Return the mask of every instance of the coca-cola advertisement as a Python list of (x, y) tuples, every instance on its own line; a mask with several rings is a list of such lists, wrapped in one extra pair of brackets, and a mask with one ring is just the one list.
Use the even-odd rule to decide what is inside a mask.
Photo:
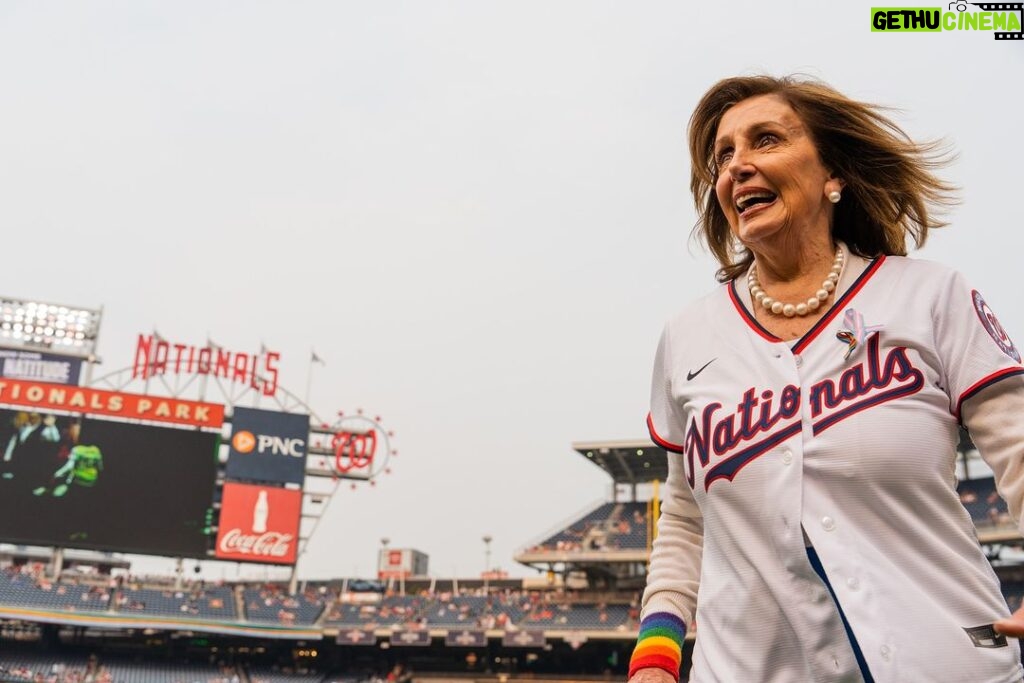
[(224, 485), (220, 518), (215, 555), (218, 559), (278, 564), (294, 564), (296, 560), (302, 496), (301, 490), (227, 482)]

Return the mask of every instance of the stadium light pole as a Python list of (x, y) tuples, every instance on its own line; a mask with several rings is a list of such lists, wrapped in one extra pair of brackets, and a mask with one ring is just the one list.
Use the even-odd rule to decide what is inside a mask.
[(485, 545), (485, 558), (484, 581), (485, 596), (489, 591), (490, 557), (490, 545), (493, 539), (491, 535), (484, 535), (482, 539)]
[(10, 347), (50, 351), (62, 355), (67, 355), (90, 359), (94, 354), (103, 309), (92, 309), (47, 303), (35, 300), (0, 297), (0, 344)]

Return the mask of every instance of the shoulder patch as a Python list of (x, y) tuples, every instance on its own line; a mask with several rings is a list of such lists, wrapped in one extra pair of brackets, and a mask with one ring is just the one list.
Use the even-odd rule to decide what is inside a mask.
[(988, 306), (981, 295), (977, 290), (972, 290), (973, 305), (981, 323), (1003, 353), (1020, 363), (1021, 355), (999, 322), (995, 315)]

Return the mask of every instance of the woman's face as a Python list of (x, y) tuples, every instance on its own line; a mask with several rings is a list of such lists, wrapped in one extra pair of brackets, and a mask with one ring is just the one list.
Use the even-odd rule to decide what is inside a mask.
[(791, 107), (777, 95), (764, 95), (743, 100), (725, 112), (718, 126), (715, 145), (715, 163), (718, 173), (716, 193), (719, 204), (737, 238), (746, 246), (756, 250), (759, 244), (785, 243), (790, 240), (804, 238), (816, 231), (828, 233), (832, 207), (827, 198), (826, 182), (832, 177), (822, 163), (810, 134)]

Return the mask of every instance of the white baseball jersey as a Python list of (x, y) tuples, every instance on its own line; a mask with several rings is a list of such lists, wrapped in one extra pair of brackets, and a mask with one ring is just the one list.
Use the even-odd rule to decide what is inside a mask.
[[(698, 623), (690, 680), (700, 682), (859, 681), (862, 677), (838, 611), (843, 610), (873, 679), (878, 682), (937, 681), (1008, 682), (1023, 678), (1017, 643), (995, 636), (990, 624), (1009, 614), (997, 579), (978, 544), (973, 525), (955, 490), (955, 462), (961, 404), (997, 381), (1024, 382), (1020, 355), (978, 293), (955, 270), (898, 256), (867, 261), (850, 254), (831, 310), (800, 341), (780, 341), (756, 323), (743, 279), (724, 285), (668, 322), (656, 358), (649, 425), (655, 441), (669, 450), (669, 474), (644, 599), (644, 615), (667, 612)], [(807, 548), (814, 546), (836, 599), (810, 565)]]

